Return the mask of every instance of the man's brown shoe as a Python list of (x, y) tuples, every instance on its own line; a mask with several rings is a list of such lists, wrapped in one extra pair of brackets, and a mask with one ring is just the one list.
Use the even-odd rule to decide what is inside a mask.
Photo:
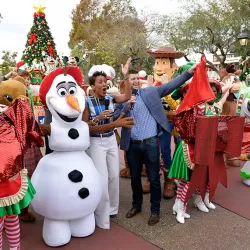
[(148, 225), (152, 226), (158, 223), (160, 219), (160, 215), (157, 213), (152, 213), (149, 219), (148, 224)]
[(126, 214), (126, 218), (131, 218), (135, 216), (136, 215), (141, 212), (141, 209), (133, 208)]

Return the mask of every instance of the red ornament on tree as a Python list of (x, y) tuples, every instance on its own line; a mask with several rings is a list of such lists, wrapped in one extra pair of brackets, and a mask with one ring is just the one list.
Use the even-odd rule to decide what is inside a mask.
[(54, 54), (54, 50), (52, 46), (50, 46), (52, 45), (48, 46), (48, 51), (50, 56), (52, 56)]

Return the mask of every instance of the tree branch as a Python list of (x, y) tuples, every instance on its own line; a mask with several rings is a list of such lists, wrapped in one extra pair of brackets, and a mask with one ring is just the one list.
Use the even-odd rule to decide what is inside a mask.
[(222, 79), (223, 77), (219, 71), (214, 65), (213, 63), (208, 60), (206, 60), (207, 64), (208, 64), (207, 67), (215, 71), (219, 76), (222, 81)]
[(206, 25), (206, 30), (207, 28), (210, 33), (212, 37), (211, 38), (211, 43), (214, 44), (215, 38), (215, 36), (211, 28), (207, 26)]

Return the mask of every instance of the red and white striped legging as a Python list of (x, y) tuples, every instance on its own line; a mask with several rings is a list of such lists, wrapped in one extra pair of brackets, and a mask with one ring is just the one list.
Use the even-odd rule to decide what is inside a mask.
[[(178, 185), (177, 192), (177, 196), (176, 198), (181, 200), (184, 204), (185, 199), (189, 186), (189, 182), (184, 180), (181, 180)], [(199, 195), (200, 195), (200, 192), (198, 188), (195, 193)], [(209, 185), (207, 185), (206, 192), (209, 193)]]
[(13, 215), (15, 216), (7, 216), (4, 218), (0, 218), (0, 250), (2, 250), (3, 246), (3, 236), (2, 238), (3, 225), (5, 225), (5, 232), (11, 249), (12, 248), (17, 248), (17, 250), (20, 250), (20, 227), (18, 215)]
[(189, 182), (185, 181), (186, 180), (181, 180), (178, 185), (177, 190), (177, 194), (176, 198), (180, 200), (184, 203), (184, 202), (186, 195), (189, 185)]

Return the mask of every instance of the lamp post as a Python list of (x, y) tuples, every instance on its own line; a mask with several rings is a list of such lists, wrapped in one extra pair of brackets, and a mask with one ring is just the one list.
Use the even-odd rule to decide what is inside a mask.
[[(90, 55), (92, 54), (95, 55), (96, 53), (96, 49), (88, 50), (86, 47), (85, 50), (83, 57), (87, 62), (86, 69), (85, 67), (86, 73), (85, 71), (86, 75), (87, 75), (90, 68), (91, 63), (91, 59)], [(88, 78), (86, 78), (86, 84), (88, 84)]]
[(241, 28), (241, 32), (239, 36), (238, 35), (238, 39), (239, 41), (241, 46), (244, 47), (244, 57), (246, 57), (247, 46), (249, 39), (249, 37), (246, 30), (246, 26), (244, 25), (242, 25)]
[(89, 57), (88, 64), (88, 71), (90, 67), (90, 65), (91, 59), (89, 55), (91, 54), (95, 55), (96, 53), (96, 49), (88, 50), (86, 47), (84, 57), (85, 59)]
[(241, 71), (240, 79), (241, 81), (245, 81), (247, 75), (250, 74), (250, 70), (248, 66), (248, 63), (246, 59), (247, 53), (247, 45), (250, 38), (247, 33), (245, 24), (244, 26), (243, 24), (241, 27), (241, 32), (239, 36), (238, 35), (238, 39), (239, 41), (241, 46), (244, 47), (244, 55), (242, 57), (242, 62), (240, 64), (240, 68), (242, 72)]

